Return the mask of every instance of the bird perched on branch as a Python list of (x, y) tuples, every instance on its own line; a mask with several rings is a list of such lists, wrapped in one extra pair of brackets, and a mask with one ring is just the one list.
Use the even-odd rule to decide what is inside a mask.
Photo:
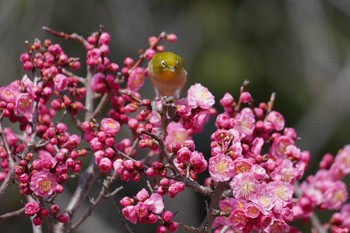
[(182, 90), (185, 84), (187, 79), (187, 75), (182, 58), (176, 54), (171, 52), (161, 52), (154, 55), (148, 65), (148, 73), (156, 92), (157, 99), (160, 99), (162, 97), (166, 97), (179, 98), (181, 90)]

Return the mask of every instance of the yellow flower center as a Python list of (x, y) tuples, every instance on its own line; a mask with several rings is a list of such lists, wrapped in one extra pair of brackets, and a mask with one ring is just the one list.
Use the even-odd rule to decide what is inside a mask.
[(52, 184), (49, 179), (44, 179), (40, 181), (39, 180), (39, 185), (41, 192), (48, 192), (51, 188)]
[(224, 161), (220, 162), (216, 164), (216, 171), (221, 174), (224, 174), (228, 169), (228, 163), (226, 162), (222, 162)]

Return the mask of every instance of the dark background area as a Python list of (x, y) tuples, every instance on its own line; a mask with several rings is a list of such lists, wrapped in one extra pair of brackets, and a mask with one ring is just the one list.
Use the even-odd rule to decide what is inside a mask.
[[(189, 76), (186, 88), (195, 83), (200, 83), (208, 88), (216, 96), (216, 103), (227, 91), (238, 99), (239, 87), (246, 78), (250, 81), (248, 88), (257, 102), (269, 100), (272, 91), (277, 93), (275, 108), (284, 115), (287, 127), (295, 127), (301, 139), (298, 144), (302, 150), (311, 150), (312, 159), (307, 175), (315, 172), (318, 163), (325, 152), (335, 153), (344, 145), (350, 142), (350, 7), (350, 2), (346, 0), (307, 0), (263, 1), (259, 0), (239, 1), (199, 1), (121, 0), (77, 1), (14, 0), (10, 1), (0, 0), (0, 85), (4, 86), (16, 79), (21, 79), (24, 73), (19, 60), (20, 54), (25, 50), (24, 41), (33, 42), (35, 38), (42, 40), (49, 38), (62, 45), (68, 55), (84, 58), (84, 49), (76, 42), (53, 37), (42, 30), (42, 26), (47, 26), (57, 30), (87, 36), (102, 24), (112, 37), (110, 59), (120, 64), (126, 56), (137, 58), (137, 51), (141, 48), (146, 48), (149, 35), (157, 35), (162, 31), (176, 33), (179, 40), (174, 44), (164, 43), (167, 49), (180, 54), (184, 59)], [(116, 209), (111, 201), (106, 201), (77, 232), (125, 232)], [(205, 213), (205, 202), (189, 191), (177, 197), (177, 204), (169, 207), (180, 211), (176, 219), (195, 226), (199, 224)], [(30, 221), (23, 216), (0, 222), (0, 232), (32, 232)], [(22, 206), (15, 188), (0, 201), (0, 215), (7, 210), (13, 210)], [(209, 135), (214, 129), (213, 122), (206, 127), (204, 134), (195, 137), (198, 150), (209, 156)], [(153, 96), (153, 90), (148, 80), (142, 91), (146, 96)], [(121, 195), (134, 195), (139, 188), (132, 183), (130, 191), (124, 190)], [(134, 228), (136, 232), (153, 232), (152, 228)], [(61, 197), (63, 204), (69, 196), (68, 192)], [(84, 68), (79, 70), (81, 76), (85, 74)]]

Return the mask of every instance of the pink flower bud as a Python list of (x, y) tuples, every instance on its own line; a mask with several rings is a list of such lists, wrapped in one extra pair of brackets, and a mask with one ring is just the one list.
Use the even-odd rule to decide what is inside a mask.
[(110, 50), (108, 45), (101, 45), (99, 49), (100, 49), (101, 53), (102, 54), (106, 56), (110, 51)]
[(107, 137), (105, 141), (106, 146), (113, 147), (115, 142), (115, 139), (112, 137)]
[(132, 199), (128, 197), (125, 197), (120, 200), (120, 204), (124, 207), (131, 205), (133, 203), (133, 199)]
[(106, 141), (104, 140), (106, 140), (107, 136), (104, 132), (101, 131), (97, 133), (97, 135), (98, 141), (102, 143)]
[(130, 67), (134, 64), (134, 60), (132, 58), (128, 57), (124, 59), (124, 64), (126, 67)]
[(181, 149), (177, 151), (177, 158), (180, 163), (188, 163), (190, 160), (191, 155), (191, 151), (186, 147), (182, 147)]
[(40, 215), (43, 217), (47, 217), (49, 214), (49, 210), (46, 208), (42, 208), (40, 211)]
[(28, 53), (22, 53), (20, 56), (20, 60), (21, 62), (25, 62), (30, 60), (30, 57)]
[(54, 45), (51, 45), (48, 47), (48, 51), (53, 54), (55, 55), (59, 55), (62, 51), (62, 49), (60, 45), (58, 44), (52, 44)]
[(59, 215), (57, 218), (58, 221), (62, 223), (66, 223), (70, 221), (69, 215), (66, 213)]
[(58, 63), (61, 65), (62, 65), (66, 64), (68, 60), (68, 56), (65, 54), (63, 53), (59, 55), (58, 59)]
[(132, 118), (129, 118), (128, 122), (128, 126), (129, 128), (134, 130), (138, 127), (139, 123), (136, 119)]
[(109, 172), (112, 168), (112, 163), (110, 159), (105, 157), (106, 158), (102, 158), (99, 163), (98, 165), (101, 172)]
[(110, 71), (115, 72), (117, 72), (119, 69), (119, 65), (115, 63), (111, 63), (109, 66)]
[(156, 232), (159, 233), (166, 233), (167, 230), (165, 226), (163, 225), (159, 225), (158, 227), (157, 225)]
[(149, 214), (147, 219), (149, 223), (154, 224), (158, 221), (158, 219), (157, 215), (156, 215), (152, 213)]
[(96, 36), (92, 35), (90, 37), (89, 35), (87, 39), (89, 44), (94, 45), (96, 42), (97, 41)]
[(92, 150), (95, 151), (102, 150), (103, 148), (103, 144), (97, 140), (99, 139), (95, 137), (95, 138), (92, 139), (89, 143)]
[(30, 202), (26, 203), (26, 204), (24, 208), (24, 213), (28, 216), (32, 216), (36, 214), (40, 211), (40, 207), (38, 203), (36, 202)]
[(165, 222), (170, 222), (173, 218), (173, 213), (170, 211), (165, 211), (162, 215), (162, 220)]
[(62, 185), (58, 184), (57, 183), (55, 190), (56, 193), (62, 193), (64, 189)]
[(60, 207), (56, 204), (55, 204), (50, 207), (50, 211), (53, 215), (57, 215), (59, 213), (60, 209)]
[(42, 224), (42, 218), (39, 216), (37, 216), (32, 219), (34, 220), (32, 220), (34, 225), (37, 226)]
[(34, 66), (32, 62), (28, 61), (26, 61), (23, 65), (23, 69), (27, 71), (31, 71), (32, 70)]
[(154, 51), (156, 50), (151, 49), (147, 49), (144, 54), (144, 55), (147, 60), (151, 60), (156, 52)]
[(57, 133), (65, 133), (67, 130), (67, 125), (63, 123), (61, 123), (61, 122), (57, 124), (56, 129)]
[(169, 179), (165, 178), (162, 178), (160, 181), (160, 185), (164, 186), (168, 186), (170, 183)]
[(249, 92), (243, 92), (242, 94), (241, 92), (240, 98), (243, 103), (249, 103), (252, 99), (252, 98)]
[(105, 32), (104, 32), (100, 35), (99, 39), (99, 43), (104, 45), (109, 44), (109, 43), (111, 39), (111, 37), (109, 33)]
[(172, 34), (168, 34), (166, 37), (167, 40), (172, 43), (175, 42), (176, 42), (177, 38), (176, 34), (170, 33)]
[(67, 88), (68, 81), (66, 76), (62, 74), (59, 74), (54, 77), (54, 83), (55, 87), (57, 90), (62, 92), (63, 91)]
[(58, 111), (62, 109), (62, 101), (59, 99), (55, 99), (53, 100), (52, 100), (50, 104), (52, 108), (56, 111)]
[(177, 222), (171, 222), (168, 227), (170, 232), (174, 232), (177, 231), (178, 227), (178, 226)]
[(147, 191), (145, 191), (147, 190), (143, 188), (143, 189), (139, 191), (136, 195), (136, 197), (138, 200), (139, 201), (143, 202), (150, 197), (149, 196), (149, 195)]

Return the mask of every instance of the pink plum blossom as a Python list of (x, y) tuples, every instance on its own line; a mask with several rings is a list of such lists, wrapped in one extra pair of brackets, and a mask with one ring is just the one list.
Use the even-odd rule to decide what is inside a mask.
[(135, 224), (137, 223), (138, 215), (137, 210), (135, 206), (129, 205), (131, 206), (127, 206), (122, 209), (122, 213), (125, 218), (126, 219), (132, 223)]
[(266, 186), (266, 190), (271, 196), (274, 200), (275, 206), (279, 209), (283, 207), (284, 207), (291, 202), (292, 197), (294, 190), (293, 186), (290, 183), (281, 181), (272, 181), (274, 182), (269, 182)]
[(24, 207), (24, 211), (25, 215), (30, 216), (32, 216), (36, 214), (40, 211), (40, 205), (36, 202), (28, 202)]
[(240, 157), (236, 158), (233, 163), (234, 169), (234, 174), (237, 174), (246, 172), (250, 172), (252, 167), (253, 167), (253, 163), (248, 159)]
[(108, 90), (107, 89), (105, 82), (105, 75), (101, 73), (96, 73), (92, 78), (91, 80), (90, 87), (93, 92), (102, 93)]
[(294, 141), (289, 137), (285, 136), (280, 136), (276, 138), (275, 138), (271, 147), (271, 152), (274, 156), (279, 157), (286, 157), (287, 147), (290, 145), (294, 145)]
[(284, 159), (280, 165), (274, 169), (274, 170), (271, 174), (271, 178), (276, 181), (283, 181), (291, 183), (294, 183), (296, 180), (298, 174), (297, 169), (293, 167), (293, 163), (289, 160), (288, 159)]
[(145, 72), (144, 68), (139, 67), (131, 71), (130, 75), (128, 79), (127, 86), (130, 90), (135, 91), (137, 91), (143, 86), (145, 77)]
[(27, 121), (31, 121), (33, 117), (33, 97), (32, 97), (27, 93), (22, 93), (17, 96), (15, 104), (15, 111), (18, 116), (24, 116), (29, 120)]
[(211, 157), (209, 160), (209, 172), (211, 176), (211, 177), (214, 181), (221, 182), (228, 181), (232, 177), (234, 173), (233, 172), (234, 167), (232, 159), (230, 157), (220, 153), (215, 156)]
[(5, 101), (13, 103), (16, 101), (17, 96), (21, 93), (20, 90), (20, 82), (21, 81), (17, 80), (15, 81), (14, 81), (10, 84), (8, 86), (2, 87), (0, 89), (0, 97)]
[(233, 103), (234, 103), (234, 99), (230, 93), (225, 93), (223, 97), (220, 101), (220, 104), (225, 108), (232, 107)]
[(30, 183), (30, 188), (34, 193), (35, 195), (43, 197), (47, 197), (53, 194), (54, 193), (57, 186), (56, 176), (47, 170), (45, 169), (46, 170), (39, 171), (32, 175)]
[(332, 210), (340, 209), (340, 208), (344, 203), (347, 200), (348, 196), (346, 185), (341, 181), (336, 181), (332, 186), (327, 189), (326, 190), (323, 196), (322, 208), (323, 207)]
[(350, 145), (348, 145), (343, 148), (343, 149), (340, 150), (335, 158), (334, 162), (330, 169), (332, 173), (335, 169), (336, 170), (335, 168), (339, 169), (343, 175), (349, 174), (350, 172)]
[(120, 128), (120, 123), (111, 118), (103, 118), (101, 122), (101, 128), (102, 132), (106, 133), (107, 135), (111, 135), (111, 136), (119, 132)]
[(233, 178), (229, 184), (232, 190), (234, 198), (244, 198), (248, 200), (250, 200), (255, 193), (259, 191), (259, 185), (253, 174), (246, 172), (242, 172), (244, 173), (240, 173)]
[(272, 111), (268, 113), (265, 119), (266, 122), (270, 122), (273, 126), (276, 131), (279, 131), (283, 129), (285, 125), (285, 121), (283, 115), (280, 113), (276, 111)]
[(146, 189), (143, 188), (143, 189), (139, 191), (136, 195), (136, 198), (140, 201), (142, 202), (149, 198), (149, 195)]
[(63, 91), (67, 88), (68, 81), (66, 76), (62, 74), (59, 74), (54, 77), (54, 83), (55, 87), (57, 90), (62, 92)]
[(34, 96), (34, 85), (31, 79), (25, 74), (22, 78), (21, 82), (24, 86), (26, 88), (26, 92), (29, 93), (30, 96)]
[(189, 132), (185, 129), (181, 123), (170, 122), (167, 127), (167, 135), (165, 139), (166, 144), (170, 146), (171, 145), (174, 143), (180, 143), (181, 145), (187, 140), (191, 139)]
[(204, 125), (209, 121), (210, 116), (210, 112), (207, 110), (201, 110), (200, 112), (195, 115), (194, 114), (193, 121), (193, 126), (192, 124), (193, 132), (196, 133), (200, 133), (203, 129)]
[(274, 198), (268, 193), (263, 189), (253, 195), (251, 199), (251, 200), (264, 215), (268, 215), (274, 206)]
[(214, 105), (215, 101), (214, 96), (210, 93), (208, 89), (200, 84), (196, 83), (196, 84), (191, 86), (188, 90), (187, 95), (188, 95), (187, 98), (188, 104), (191, 108), (195, 108), (199, 107), (203, 109), (208, 109), (212, 107)]
[(238, 130), (241, 133), (247, 135), (251, 135), (253, 132), (255, 128), (255, 119), (253, 111), (249, 108), (243, 108), (240, 113), (236, 115), (234, 129)]
[(162, 213), (162, 212), (164, 209), (164, 205), (163, 200), (161, 195), (157, 193), (153, 193), (148, 199), (144, 201), (144, 202), (153, 213), (158, 214)]
[(204, 172), (207, 168), (208, 164), (202, 153), (197, 151), (193, 151), (195, 152), (192, 152), (190, 161), (191, 165), (192, 163), (193, 169), (196, 173), (200, 173)]

